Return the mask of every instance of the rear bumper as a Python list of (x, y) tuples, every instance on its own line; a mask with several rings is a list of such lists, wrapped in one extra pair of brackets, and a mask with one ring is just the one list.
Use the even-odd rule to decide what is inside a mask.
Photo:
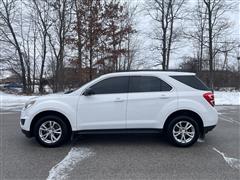
[(204, 127), (204, 134), (205, 134), (212, 130), (217, 126), (215, 125), (211, 126)]
[(29, 131), (25, 131), (27, 130), (22, 129), (22, 133), (25, 134), (26, 137), (31, 138), (32, 137), (32, 133)]

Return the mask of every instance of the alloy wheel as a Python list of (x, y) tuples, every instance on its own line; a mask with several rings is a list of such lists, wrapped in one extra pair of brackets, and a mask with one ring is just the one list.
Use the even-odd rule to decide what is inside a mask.
[(47, 121), (43, 123), (39, 128), (39, 136), (43, 142), (47, 143), (48, 144), (52, 144), (58, 141), (61, 137), (62, 133), (62, 129), (61, 127), (57, 122), (53, 121)]
[(180, 121), (176, 123), (173, 128), (173, 136), (176, 141), (183, 144), (186, 144), (190, 142), (194, 139), (195, 134), (195, 130), (194, 125), (187, 121)]

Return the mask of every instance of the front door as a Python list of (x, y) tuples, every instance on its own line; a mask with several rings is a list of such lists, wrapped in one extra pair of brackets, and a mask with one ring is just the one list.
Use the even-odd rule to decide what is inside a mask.
[(111, 77), (100, 81), (90, 87), (92, 94), (88, 96), (82, 95), (80, 96), (78, 104), (78, 108), (77, 119), (78, 119), (77, 124), (79, 130), (83, 130), (112, 129), (122, 129), (126, 128), (126, 109), (127, 101), (128, 81), (128, 77), (122, 76), (124, 77)]

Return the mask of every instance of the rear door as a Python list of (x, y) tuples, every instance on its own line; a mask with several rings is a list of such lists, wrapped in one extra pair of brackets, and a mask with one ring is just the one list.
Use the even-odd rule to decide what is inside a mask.
[(172, 91), (172, 87), (158, 77), (150, 76), (129, 76), (129, 89), (127, 109), (127, 128), (158, 128), (159, 122), (165, 120), (158, 116), (160, 112), (162, 108), (170, 101), (176, 98), (176, 92)]

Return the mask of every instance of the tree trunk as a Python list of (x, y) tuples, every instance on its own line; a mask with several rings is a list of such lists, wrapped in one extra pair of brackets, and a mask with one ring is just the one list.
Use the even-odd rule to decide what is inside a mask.
[[(34, 41), (33, 46), (34, 46), (33, 49), (34, 47), (33, 52), (33, 73), (32, 82), (33, 80), (32, 84), (33, 94), (35, 91), (35, 81), (36, 77), (35, 79), (36, 73), (36, 37), (34, 33)], [(35, 33), (37, 32), (33, 32)]]
[(170, 69), (169, 68), (170, 55), (172, 43), (173, 29), (174, 20), (173, 15), (172, 9), (170, 10), (172, 15), (171, 14), (172, 18), (172, 19), (170, 23), (170, 32), (168, 42), (167, 52), (167, 56), (166, 61), (167, 61), (166, 66), (166, 70)]
[(210, 77), (209, 83), (210, 83), (209, 85), (213, 91), (214, 88), (213, 75), (213, 44), (212, 29), (213, 31), (212, 26), (212, 14), (211, 9), (210, 5), (211, 6), (209, 2), (208, 7), (208, 18), (209, 32), (208, 30), (209, 36), (209, 79)]
[(46, 56), (46, 50), (47, 52), (46, 47), (47, 49), (46, 44), (47, 32), (46, 32), (42, 35), (44, 36), (43, 39), (43, 54), (42, 59), (40, 72), (39, 83), (39, 91), (42, 95), (43, 91), (43, 84), (44, 86), (43, 81), (43, 76), (45, 64)]
[(164, 0), (162, 0), (162, 17), (161, 21), (162, 27), (161, 25), (163, 34), (162, 41), (162, 69), (165, 70), (166, 70), (166, 46), (167, 36), (166, 38), (167, 34), (167, 30), (165, 26), (165, 12), (164, 7), (165, 9), (164, 4)]
[(24, 60), (22, 54), (21, 49), (19, 45), (17, 40), (16, 35), (9, 21), (8, 24), (9, 28), (14, 40), (17, 51), (19, 57), (21, 68), (21, 75), (23, 87), (23, 93), (26, 93), (27, 91), (26, 73), (24, 62)]
[(83, 81), (82, 74), (82, 50), (83, 46), (82, 44), (82, 40), (81, 29), (82, 31), (81, 22), (81, 17), (79, 12), (79, 8), (77, 2), (78, 4), (78, 0), (75, 0), (76, 15), (77, 19), (77, 34), (78, 38), (77, 42), (78, 56), (78, 65), (79, 77), (80, 75), (79, 80), (80, 80), (79, 84), (82, 85)]

